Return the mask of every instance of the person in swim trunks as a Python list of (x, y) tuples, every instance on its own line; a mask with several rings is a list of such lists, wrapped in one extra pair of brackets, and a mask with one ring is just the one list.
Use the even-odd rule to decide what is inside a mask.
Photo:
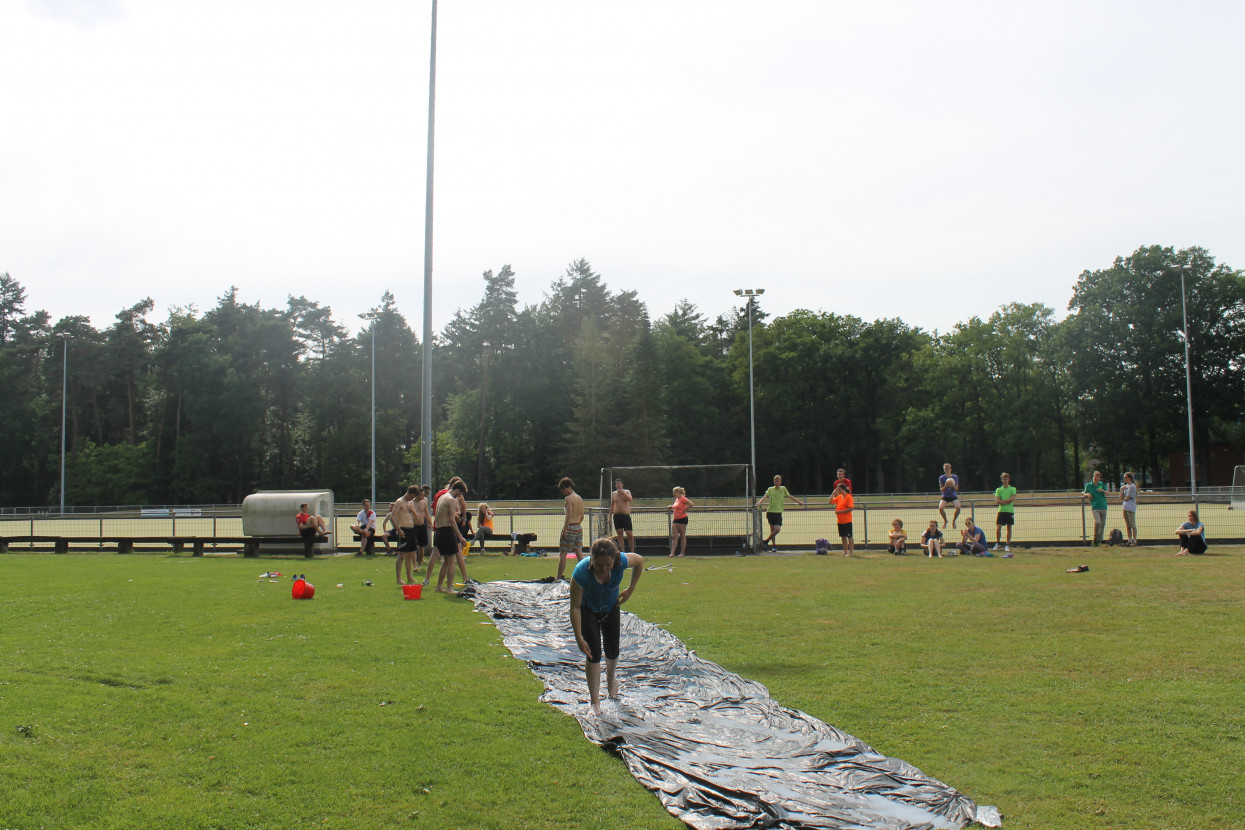
[(583, 499), (574, 491), (573, 481), (567, 476), (559, 481), (559, 488), (564, 497), (565, 518), (560, 538), (557, 580), (563, 580), (566, 560), (570, 553), (574, 552), (578, 559), (582, 553), (582, 543), (583, 537), (582, 524), (584, 513)]
[(456, 560), (465, 573), (465, 558), (462, 553), (462, 546), (465, 542), (458, 525), (459, 499), (465, 489), (461, 482), (455, 482), (449, 490), (451, 497), (438, 499), (434, 520), (435, 524), (433, 543), (442, 560), (442, 564), (438, 577), (436, 591), (442, 593), (453, 593), (453, 571)]
[(635, 549), (631, 510), (633, 499), (631, 492), (624, 488), (622, 479), (617, 479), (614, 484), (615, 488), (611, 496), (611, 514), (619, 549), (624, 552)]

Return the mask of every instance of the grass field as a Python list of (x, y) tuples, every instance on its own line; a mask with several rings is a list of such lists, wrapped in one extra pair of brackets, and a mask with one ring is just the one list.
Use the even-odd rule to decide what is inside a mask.
[[(339, 828), (679, 828), (616, 759), (585, 741), (576, 722), (538, 701), (540, 686), (525, 666), (508, 657), (497, 632), (462, 599), (433, 595), (416, 602), (399, 600), (389, 559), (283, 560), (149, 556), (11, 554), (0, 558), (0, 827)], [(1245, 549), (1220, 547), (1205, 557), (1177, 558), (1165, 549), (1041, 549), (1008, 560), (792, 556), (679, 560), (673, 570), (646, 573), (628, 609), (668, 628), (702, 656), (768, 686), (777, 701), (820, 718), (1003, 811), (1006, 828), (1245, 828), (1245, 613)], [(553, 574), (553, 560), (493, 557), (470, 561), (475, 579), (524, 579)], [(256, 580), (262, 570), (305, 571), (318, 590), (312, 602), (291, 601), (289, 583)], [(1064, 569), (1083, 562), (1091, 571), (1067, 575)]]

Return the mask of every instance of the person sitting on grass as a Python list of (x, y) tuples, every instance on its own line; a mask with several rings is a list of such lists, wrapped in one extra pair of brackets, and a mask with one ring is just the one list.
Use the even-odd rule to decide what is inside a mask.
[(931, 520), (928, 528), (921, 534), (921, 545), (925, 550), (927, 557), (936, 557), (941, 558), (941, 552), (943, 544), (943, 535), (938, 526), (937, 520)]
[(1181, 556), (1191, 554), (1197, 555), (1204, 554), (1207, 549), (1204, 524), (1199, 521), (1197, 510), (1190, 510), (1188, 514), (1188, 521), (1182, 524), (1175, 532), (1179, 540), (1180, 548), (1177, 555)]
[(976, 526), (972, 518), (966, 518), (964, 523), (965, 527), (961, 532), (962, 538), (961, 542), (957, 545), (958, 553), (962, 555), (985, 555), (987, 551), (987, 543), (986, 536), (983, 530)]
[[(592, 543), (589, 557), (581, 558), (573, 570), (570, 582), (570, 619), (578, 648), (586, 657), (586, 678), (593, 712), (600, 716), (600, 681), (602, 652), (606, 660), (607, 692), (609, 698), (615, 701), (619, 697), (616, 668), (620, 647), (621, 614), (620, 606), (630, 598), (643, 572), (644, 558), (634, 553), (620, 553), (613, 540), (602, 537)], [(629, 587), (620, 592), (621, 582), (628, 568), (632, 572)]]
[(892, 522), (892, 528), (888, 533), (888, 538), (889, 544), (888, 551), (896, 555), (905, 555), (906, 551), (906, 532), (903, 528), (903, 521), (899, 518), (895, 518)]

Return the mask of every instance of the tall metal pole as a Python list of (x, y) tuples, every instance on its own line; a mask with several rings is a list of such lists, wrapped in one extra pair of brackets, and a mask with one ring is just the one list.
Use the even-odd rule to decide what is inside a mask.
[(423, 484), (431, 485), (432, 480), (432, 286), (434, 147), (437, 1), (432, 0), (427, 151), (425, 223), (424, 288), (424, 304), (421, 407), (421, 478)]
[(750, 498), (756, 498), (757, 480), (755, 437), (755, 409), (754, 390), (753, 357), (752, 312), (752, 307), (755, 297), (749, 295), (748, 306), (749, 361), (750, 420), (751, 454), (751, 463), (753, 471), (754, 492), (750, 494)]
[(1188, 417), (1190, 489), (1192, 500), (1195, 506), (1197, 502), (1194, 444), (1193, 408), (1191, 388), (1190, 343), (1185, 292), (1185, 272), (1188, 268), (1181, 268), (1182, 319), (1183, 328), (1182, 337), (1184, 344), (1186, 371), (1186, 386)]
[(57, 335), (62, 338), (63, 352), (62, 416), (61, 420), (60, 453), (60, 498), (59, 511), (62, 516), (65, 512), (66, 474), (66, 423), (67, 401), (67, 360), (69, 337), (67, 333), (62, 332)]
[(376, 321), (372, 318), (371, 325), (371, 438), (371, 475), (370, 500), (371, 504), (376, 505), (376, 376), (375, 369)]
[(371, 357), (371, 476), (370, 501), (372, 505), (376, 505), (376, 374), (375, 369), (376, 321), (381, 313), (374, 310), (369, 312), (359, 313), (359, 317), (370, 321)]

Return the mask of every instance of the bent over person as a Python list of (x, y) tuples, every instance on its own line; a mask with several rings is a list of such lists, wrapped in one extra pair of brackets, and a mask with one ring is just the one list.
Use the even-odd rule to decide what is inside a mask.
[[(586, 677), (591, 703), (595, 714), (600, 714), (600, 680), (602, 654), (606, 660), (607, 693), (610, 699), (619, 698), (616, 667), (620, 649), (621, 605), (631, 597), (643, 571), (644, 558), (634, 553), (620, 553), (616, 544), (609, 538), (599, 538), (591, 546), (589, 558), (581, 559), (573, 570), (570, 585), (570, 618), (577, 645), (586, 658)], [(632, 572), (629, 587), (620, 592), (621, 582), (628, 568)]]

